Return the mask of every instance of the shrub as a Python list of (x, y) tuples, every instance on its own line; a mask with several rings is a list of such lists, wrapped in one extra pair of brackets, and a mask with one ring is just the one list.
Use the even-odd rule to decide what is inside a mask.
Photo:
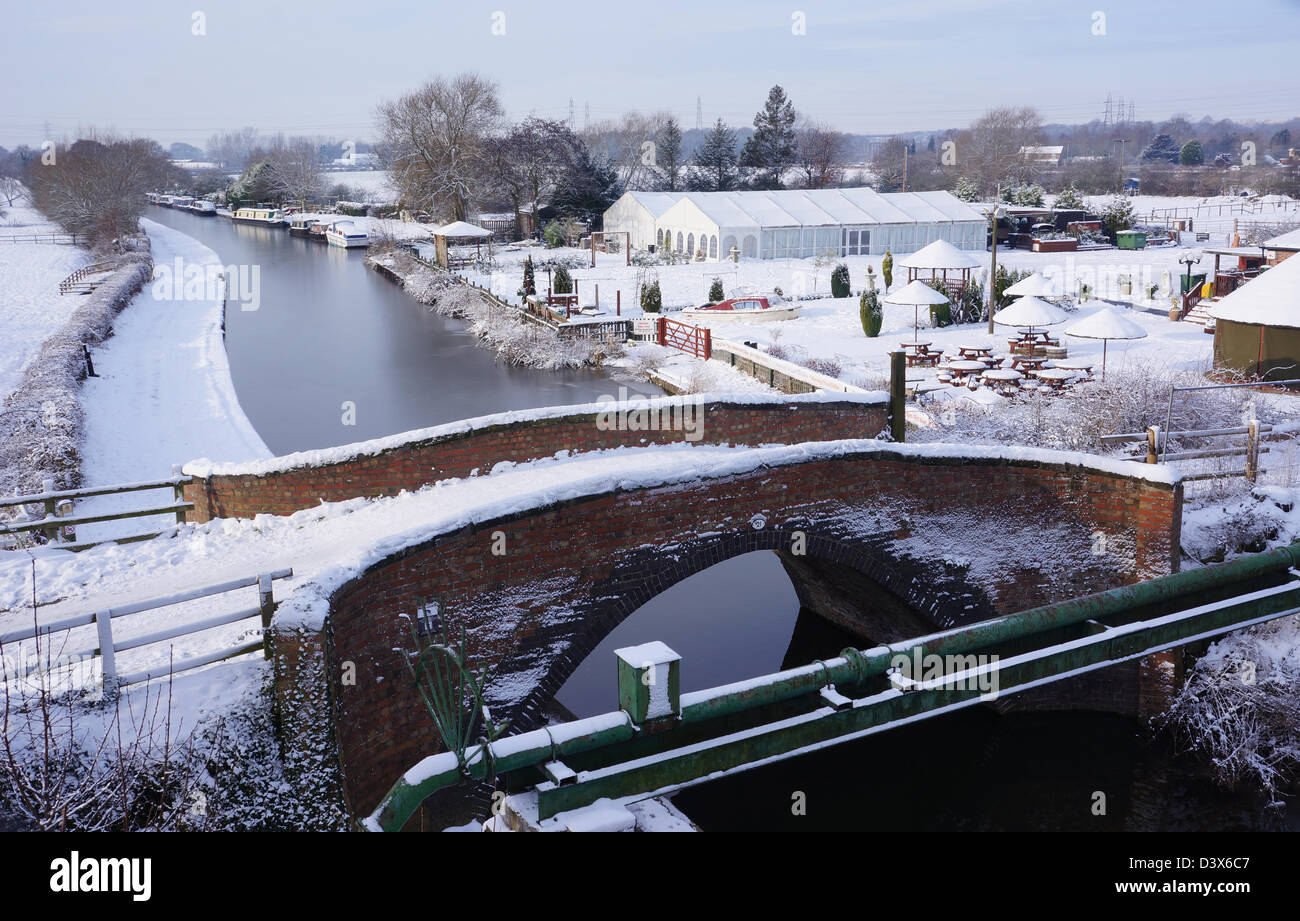
[(833, 270), (831, 276), (831, 289), (832, 297), (837, 298), (845, 298), (851, 295), (849, 270), (846, 264), (840, 263)]
[(860, 299), (860, 318), (864, 334), (870, 338), (876, 338), (880, 333), (883, 321), (883, 312), (877, 292), (868, 290), (863, 292)]
[(814, 357), (808, 359), (803, 362), (803, 366), (813, 371), (827, 376), (833, 378), (838, 378), (843, 370), (841, 364), (837, 361), (833, 359)]
[(942, 328), (953, 324), (952, 317), (951, 304), (945, 303), (946, 304), (933, 305), (929, 306), (932, 324), (936, 328)]
[(887, 250), (884, 256), (882, 263), (881, 271), (885, 286), (885, 290), (887, 294), (892, 282), (893, 259), (891, 252)]
[(662, 308), (662, 297), (659, 281), (655, 279), (644, 286), (641, 292), (641, 309), (646, 313), (658, 314)]
[(553, 278), (553, 285), (552, 289), (554, 294), (567, 294), (572, 293), (573, 287), (572, 279), (567, 267), (561, 265), (556, 268)]
[(523, 267), (523, 283), (519, 293), (523, 297), (536, 294), (535, 279), (535, 272), (531, 256), (528, 256)]
[(563, 246), (565, 242), (565, 236), (564, 229), (558, 221), (551, 221), (543, 230), (543, 239), (547, 246), (554, 248)]
[(1075, 182), (1071, 182), (1070, 185), (1063, 189), (1057, 196), (1054, 207), (1058, 209), (1068, 209), (1072, 210), (1083, 209), (1085, 205), (1083, 197)]
[(723, 282), (721, 278), (715, 277), (712, 281), (708, 296), (709, 303), (717, 303), (726, 299)]

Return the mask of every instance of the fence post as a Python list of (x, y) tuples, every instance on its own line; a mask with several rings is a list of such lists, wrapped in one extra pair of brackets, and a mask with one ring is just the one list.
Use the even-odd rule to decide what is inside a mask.
[(906, 429), (905, 406), (906, 365), (904, 353), (900, 350), (890, 352), (890, 403), (889, 420), (891, 439), (897, 443), (904, 443)]
[(656, 318), (656, 332), (657, 344), (661, 345), (665, 345), (667, 319), (661, 316)]
[(114, 647), (111, 624), (111, 616), (109, 612), (101, 610), (94, 614), (96, 624), (103, 674), (104, 691), (106, 695), (111, 694), (115, 689), (117, 678)]
[(1259, 424), (1257, 419), (1251, 419), (1247, 426), (1247, 433), (1248, 441), (1246, 453), (1246, 480), (1252, 484), (1256, 482), (1258, 473), (1259, 437)]
[[(51, 497), (44, 500), (44, 508), (45, 518), (50, 519), (57, 517), (57, 500)], [(55, 542), (58, 537), (58, 525), (42, 529), (49, 543)], [(43, 479), (43, 492), (47, 494), (55, 492), (55, 480), (51, 478)]]
[(1158, 460), (1159, 441), (1160, 431), (1159, 426), (1148, 426), (1147, 433), (1147, 456), (1145, 462), (1148, 464), (1156, 464)]
[(270, 573), (263, 573), (258, 576), (259, 598), (259, 603), (263, 633), (264, 658), (271, 659), (271, 652), (269, 638), (271, 621), (276, 605), (273, 598), (272, 578)]
[[(184, 501), (184, 490), (182, 484), (176, 483), (173, 486), (173, 493), (175, 502), (179, 504)], [(173, 478), (178, 480), (182, 475), (182, 465), (178, 464), (173, 464), (171, 468)], [(186, 523), (186, 511), (182, 509), (176, 512), (176, 524), (182, 524)]]

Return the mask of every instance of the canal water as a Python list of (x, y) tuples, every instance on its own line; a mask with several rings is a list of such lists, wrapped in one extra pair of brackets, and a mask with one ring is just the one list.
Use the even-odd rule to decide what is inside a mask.
[[(1195, 759), (1172, 752), (1168, 740), (1125, 718), (1090, 713), (997, 714), (973, 708), (684, 790), (673, 801), (705, 830), (1300, 830), (1300, 809), (1272, 813), (1258, 794), (1220, 792)], [(596, 372), (547, 372), (509, 367), (478, 345), (463, 323), (432, 314), (387, 280), (362, 265), (363, 253), (328, 247), (271, 230), (154, 207), (147, 216), (197, 238), (214, 250), (225, 265), (260, 266), (261, 302), (257, 311), (228, 310), (227, 345), (234, 384), (244, 411), (275, 453), (331, 446), (503, 410), (588, 402), (624, 387), (646, 395), (659, 391)], [(610, 634), (560, 689), (556, 701), (573, 716), (585, 717), (617, 708), (614, 648), (662, 639), (683, 656), (682, 689), (697, 690), (827, 657), (861, 641), (800, 607), (793, 587), (774, 553), (760, 552), (737, 557), (691, 577), (647, 603)], [(356, 403), (356, 426), (341, 425), (342, 402)], [(1105, 794), (1105, 815), (1094, 814), (1097, 792)]]

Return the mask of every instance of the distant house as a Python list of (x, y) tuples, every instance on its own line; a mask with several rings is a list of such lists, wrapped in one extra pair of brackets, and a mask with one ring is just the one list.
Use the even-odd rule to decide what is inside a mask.
[(1267, 261), (1271, 264), (1276, 264), (1285, 260), (1300, 250), (1300, 228), (1266, 240), (1261, 246), (1267, 255)]
[(342, 169), (376, 169), (380, 166), (378, 155), (371, 153), (362, 153), (350, 152), (347, 156), (339, 158), (333, 160), (331, 166)]
[(1021, 146), (1019, 155), (1028, 162), (1045, 167), (1056, 167), (1060, 165), (1063, 157), (1064, 145), (1055, 146)]

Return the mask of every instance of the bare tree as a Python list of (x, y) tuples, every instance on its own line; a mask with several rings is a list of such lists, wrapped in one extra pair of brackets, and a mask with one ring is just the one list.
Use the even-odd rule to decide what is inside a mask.
[(440, 77), (393, 101), (382, 103), (377, 114), (392, 180), (405, 200), (419, 207), (449, 215), (454, 220), (466, 220), (470, 203), (480, 196), (488, 169), (487, 140), (502, 113), (495, 83), (474, 73), (465, 73), (449, 80)]
[(974, 122), (967, 131), (960, 132), (956, 139), (957, 164), (963, 174), (977, 178), (984, 192), (991, 192), (1004, 180), (1027, 182), (1035, 177), (1038, 167), (1021, 153), (1022, 148), (1040, 143), (1043, 136), (1041, 117), (1037, 110), (1030, 107), (1003, 107), (990, 110)]
[(267, 159), (268, 166), (267, 179), (271, 192), (281, 200), (306, 202), (315, 198), (321, 191), (322, 182), (318, 146), (305, 139), (298, 139), (286, 146), (271, 151)]
[(35, 205), (49, 217), (71, 232), (88, 234), (100, 240), (135, 231), (146, 203), (145, 192), (161, 186), (174, 176), (174, 170), (161, 146), (152, 140), (140, 139), (95, 141), (82, 139), (71, 145), (49, 164), (34, 162), (28, 167), (28, 185)]
[(592, 155), (601, 158), (612, 166), (620, 182), (619, 192), (628, 189), (652, 189), (660, 180), (656, 140), (672, 116), (666, 112), (651, 113), (647, 115), (635, 111), (626, 113), (617, 121), (604, 121), (596, 123), (582, 133), (582, 138)]
[(804, 175), (805, 188), (817, 189), (835, 185), (841, 180), (843, 172), (843, 161), (845, 145), (843, 135), (822, 124), (809, 122), (796, 129), (797, 165)]

